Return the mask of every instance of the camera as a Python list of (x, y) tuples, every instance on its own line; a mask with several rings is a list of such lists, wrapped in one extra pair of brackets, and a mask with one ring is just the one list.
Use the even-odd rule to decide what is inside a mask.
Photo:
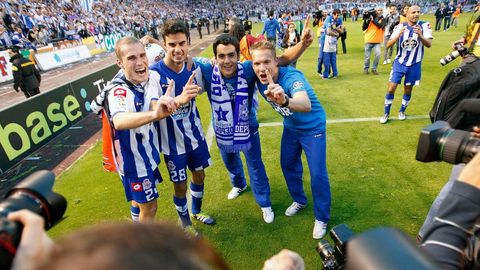
[(480, 139), (473, 137), (470, 132), (451, 128), (447, 121), (438, 121), (422, 129), (420, 135), (416, 153), (416, 160), (423, 162), (444, 161), (452, 164), (465, 163), (471, 160), (476, 153), (480, 150)]
[(46, 230), (52, 227), (62, 218), (67, 206), (67, 202), (63, 196), (52, 191), (53, 183), (54, 185), (55, 176), (52, 172), (44, 170), (32, 174), (13, 187), (6, 195), (4, 200), (0, 204), (0, 237), (2, 244), (0, 248), (0, 269), (10, 269), (10, 267), (20, 240), (23, 228), (22, 224), (5, 219), (10, 212), (26, 209), (31, 211), (44, 218)]
[(360, 234), (356, 235), (345, 224), (341, 224), (330, 230), (330, 235), (336, 244), (332, 247), (327, 240), (321, 240), (317, 246), (317, 250), (322, 260), (323, 269), (330, 270), (337, 269), (360, 270), (378, 269), (401, 270), (407, 269), (426, 270), (435, 270), (439, 269), (430, 256), (418, 247), (409, 236), (397, 229), (388, 227), (382, 227), (374, 228)]
[(455, 45), (454, 43), (455, 50), (451, 52), (451, 53), (440, 59), (440, 62), (442, 66), (446, 65), (454, 60), (459, 56), (465, 57), (464, 56), (467, 54), (468, 50), (462, 43), (456, 43)]
[(346, 255), (346, 243), (354, 234), (350, 228), (345, 224), (341, 224), (336, 226), (330, 230), (330, 236), (334, 242), (334, 248), (330, 243), (324, 239), (320, 240), (318, 244), (316, 249), (322, 260), (322, 265), (324, 270), (344, 269), (345, 265)]
[(246, 32), (249, 33), (251, 32), (252, 28), (252, 21), (248, 20), (244, 20), (246, 21), (243, 21), (243, 25)]
[(374, 18), (376, 17), (376, 13), (375, 9), (368, 9), (370, 10), (365, 10), (363, 13), (363, 20), (369, 20), (373, 17)]

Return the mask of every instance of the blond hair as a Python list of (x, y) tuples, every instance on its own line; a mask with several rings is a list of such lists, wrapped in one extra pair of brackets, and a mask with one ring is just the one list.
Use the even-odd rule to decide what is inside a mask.
[(142, 44), (137, 38), (133, 37), (124, 37), (122, 38), (116, 42), (115, 47), (115, 53), (118, 60), (121, 60), (122, 55), (122, 51), (121, 47), (125, 45), (137, 44), (138, 43)]
[(251, 54), (252, 54), (254, 50), (269, 50), (271, 51), (273, 56), (276, 57), (276, 52), (275, 45), (269, 41), (263, 40), (251, 45), (251, 46), (249, 49)]

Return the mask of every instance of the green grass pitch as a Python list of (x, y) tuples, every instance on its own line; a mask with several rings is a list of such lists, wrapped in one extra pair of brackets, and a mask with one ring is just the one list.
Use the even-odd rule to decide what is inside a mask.
[[(316, 74), (317, 41), (308, 49), (298, 62), (297, 68), (304, 72), (326, 111), (328, 120), (375, 117), (375, 120), (363, 122), (333, 123), (327, 125), (327, 158), (332, 196), (331, 219), (329, 227), (345, 222), (356, 232), (383, 225), (398, 227), (413, 237), (419, 229), (433, 199), (448, 178), (451, 165), (440, 163), (423, 164), (415, 160), (416, 145), (421, 128), (429, 124), (429, 119), (423, 118), (392, 121), (385, 125), (379, 124), (377, 119), (383, 114), (383, 103), (391, 65), (382, 65), (382, 56), (379, 67), (380, 76), (363, 74), (363, 35), (360, 21), (354, 23), (347, 21), (346, 25), (348, 32), (347, 44), (348, 54), (338, 54), (337, 60), (339, 79), (324, 81)], [(260, 127), (264, 163), (270, 180), (272, 202), (276, 217), (272, 224), (266, 224), (250, 190), (235, 200), (227, 200), (227, 194), (231, 188), (227, 172), (222, 163), (216, 144), (212, 143), (211, 152), (214, 165), (206, 170), (206, 186), (203, 209), (217, 218), (217, 224), (212, 227), (196, 223), (195, 227), (219, 250), (233, 269), (260, 269), (266, 259), (284, 248), (292, 249), (304, 257), (308, 269), (320, 269), (320, 259), (315, 250), (317, 242), (311, 236), (314, 218), (311, 204), (295, 217), (285, 217), (284, 212), (291, 202), (279, 164), (279, 151), (282, 126)], [(121, 183), (117, 175), (103, 171), (101, 164), (101, 143), (99, 143), (59, 178), (54, 189), (66, 197), (69, 204), (64, 220), (50, 230), (49, 234), (55, 238), (82, 227), (115, 221), (129, 221), (129, 204), (125, 201)], [(407, 116), (426, 116), (431, 107), (441, 82), (448, 71), (458, 65), (458, 60), (443, 68), (439, 63), (439, 59), (450, 52), (451, 43), (461, 37), (470, 14), (460, 14), (459, 28), (453, 28), (446, 32), (435, 32), (432, 47), (427, 49), (423, 63), (421, 85), (414, 89)], [(177, 215), (172, 202), (173, 187), (168, 181), (163, 162), (160, 166), (165, 181), (159, 185), (160, 198), (157, 219), (177, 222)], [(260, 123), (281, 123), (281, 118), (262, 99), (258, 116)], [(206, 95), (197, 98), (205, 131), (209, 127), (210, 111)], [(399, 87), (392, 109), (393, 120), (400, 105), (403, 89)], [(308, 169), (305, 165), (304, 184), (311, 203), (311, 196)], [(422, 19), (435, 23), (432, 15), (423, 15)], [(203, 56), (211, 57), (212, 53), (209, 46)], [(256, 23), (253, 33), (260, 31), (261, 25)]]

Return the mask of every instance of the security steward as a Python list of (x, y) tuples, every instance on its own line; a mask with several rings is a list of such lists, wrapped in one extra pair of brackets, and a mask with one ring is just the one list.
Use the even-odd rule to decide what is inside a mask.
[(12, 67), (14, 80), (14, 87), (15, 91), (19, 92), (19, 88), (23, 92), (26, 97), (27, 98), (31, 97), (40, 93), (39, 87), (41, 80), (41, 76), (39, 72), (36, 68), (33, 62), (29, 59), (24, 58), (20, 52), (20, 48), (16, 46), (9, 48), (10, 62), (12, 63)]

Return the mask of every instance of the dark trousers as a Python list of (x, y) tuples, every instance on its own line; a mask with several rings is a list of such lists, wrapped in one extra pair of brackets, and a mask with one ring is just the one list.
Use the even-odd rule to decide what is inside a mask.
[(452, 17), (445, 17), (444, 20), (444, 31), (448, 30), (450, 26), (451, 18)]
[(437, 18), (436, 21), (435, 27), (435, 31), (440, 31), (441, 26), (442, 22), (442, 19), (444, 18)]
[(346, 32), (342, 34), (338, 37), (342, 40), (341, 41), (343, 54), (346, 54), (347, 53), (346, 42)]
[(22, 89), (22, 91), (26, 97), (27, 98), (29, 98), (40, 93), (40, 92), (39, 88), (33, 88), (35, 89), (27, 90)]

